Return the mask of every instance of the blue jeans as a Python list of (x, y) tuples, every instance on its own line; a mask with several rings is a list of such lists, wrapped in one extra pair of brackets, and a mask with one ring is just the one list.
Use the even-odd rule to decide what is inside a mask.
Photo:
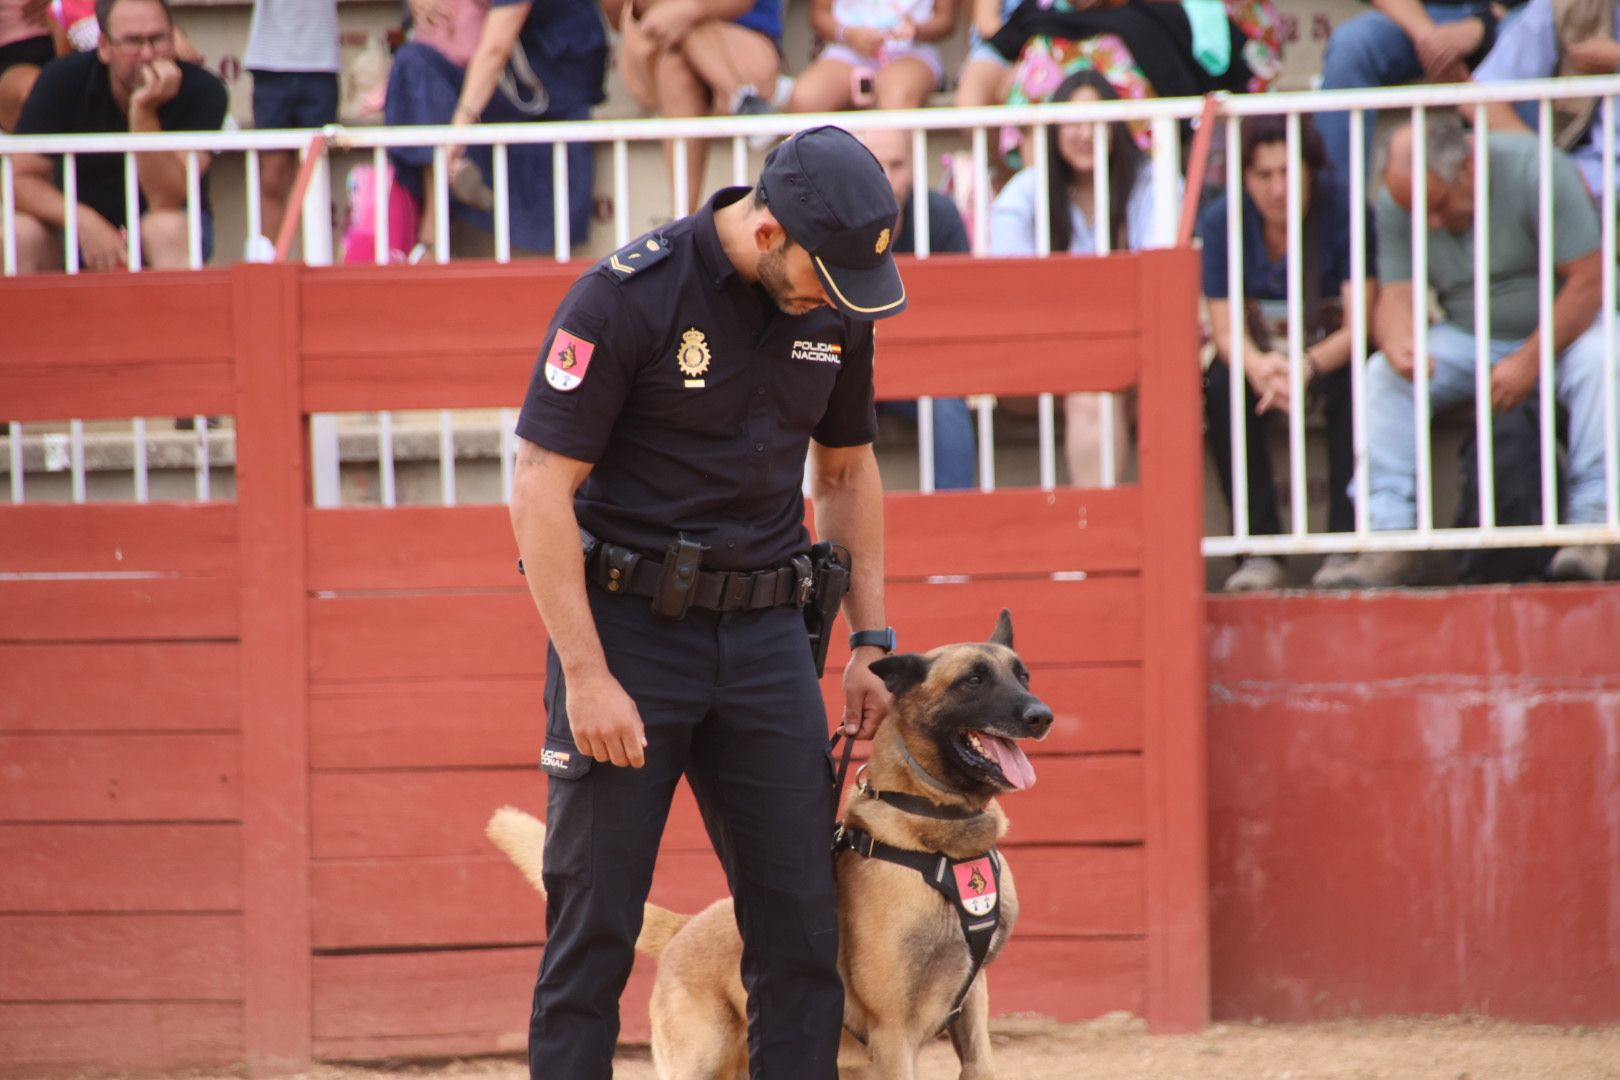
[[(1568, 462), (1569, 495), (1562, 517), (1568, 523), (1598, 523), (1605, 519), (1603, 326), (1601, 318), (1555, 359), (1555, 397), (1569, 415)], [(1373, 529), (1412, 529), (1416, 525), (1415, 485), (1416, 456), (1413, 383), (1395, 372), (1381, 351), (1369, 359), (1367, 389), (1370, 498), (1369, 517)], [(1439, 323), (1429, 330), (1429, 351), (1434, 367), (1429, 386), (1433, 411), (1474, 399), (1475, 336), (1450, 323)], [(1522, 342), (1492, 339), (1489, 352), (1493, 366)]]
[[(935, 398), (933, 404), (935, 490), (969, 489), (975, 485), (976, 446), (973, 420), (965, 400), (958, 398)], [(918, 417), (918, 406), (916, 401), (891, 401), (878, 404), (878, 411), (904, 417), (915, 423)]]
[[(1348, 20), (1333, 31), (1324, 54), (1321, 88), (1325, 90), (1390, 86), (1413, 82), (1422, 76), (1423, 69), (1412, 40), (1392, 20), (1379, 12), (1368, 12)], [(1331, 173), (1341, 197), (1348, 198), (1350, 158), (1349, 114), (1344, 112), (1317, 113), (1314, 120), (1325, 142)], [(1475, 16), (1485, 4), (1473, 3), (1425, 3), (1428, 16), (1441, 25)], [(1364, 117), (1365, 169), (1372, 168), (1372, 147), (1376, 114), (1366, 113)]]

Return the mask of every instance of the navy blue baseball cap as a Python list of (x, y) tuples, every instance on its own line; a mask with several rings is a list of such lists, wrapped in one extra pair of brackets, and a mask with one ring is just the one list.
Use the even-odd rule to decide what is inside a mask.
[(765, 160), (759, 183), (769, 210), (793, 241), (805, 248), (833, 305), (845, 314), (865, 321), (899, 314), (907, 306), (905, 291), (891, 250), (900, 210), (882, 167), (870, 151), (847, 130), (829, 125), (801, 131), (774, 149)]

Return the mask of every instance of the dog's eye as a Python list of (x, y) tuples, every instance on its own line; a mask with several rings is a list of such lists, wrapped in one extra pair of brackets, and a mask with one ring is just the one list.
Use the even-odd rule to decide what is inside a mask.
[(966, 681), (968, 685), (977, 687), (983, 685), (984, 679), (982, 675), (976, 673), (969, 676)]
[(1022, 685), (1027, 688), (1030, 682), (1030, 677), (1028, 671), (1020, 671), (1018, 674), (1018, 679), (1021, 684)]

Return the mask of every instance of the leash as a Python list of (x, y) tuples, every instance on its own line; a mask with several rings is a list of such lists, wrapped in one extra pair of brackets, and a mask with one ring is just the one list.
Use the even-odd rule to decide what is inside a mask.
[(833, 824), (836, 831), (839, 825), (838, 810), (839, 800), (842, 794), (855, 742), (853, 736), (846, 736), (841, 725), (832, 736), (828, 746), (829, 757), (837, 748), (839, 742), (842, 738), (845, 744), (834, 782)]

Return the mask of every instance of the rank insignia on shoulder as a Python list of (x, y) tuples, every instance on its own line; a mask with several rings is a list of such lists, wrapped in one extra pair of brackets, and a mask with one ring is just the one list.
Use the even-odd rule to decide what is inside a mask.
[(667, 258), (672, 248), (668, 239), (661, 235), (654, 235), (634, 242), (609, 256), (606, 265), (608, 272), (619, 282), (626, 281), (634, 275)]

